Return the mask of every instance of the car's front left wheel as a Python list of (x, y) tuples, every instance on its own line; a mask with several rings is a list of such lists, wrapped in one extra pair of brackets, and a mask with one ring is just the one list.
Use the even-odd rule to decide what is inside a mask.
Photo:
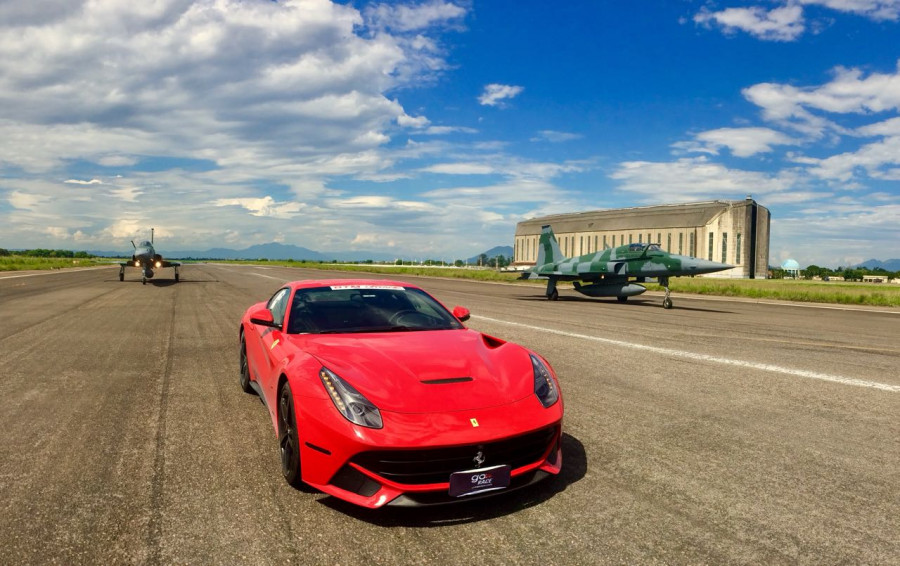
[(278, 416), (278, 434), (283, 475), (287, 482), (298, 489), (302, 486), (302, 480), (300, 466), (300, 446), (293, 397), (289, 383), (285, 382), (279, 395)]
[(241, 334), (240, 349), (240, 385), (242, 390), (246, 393), (252, 393), (253, 390), (250, 384), (250, 375), (249, 366), (246, 349), (246, 341), (243, 333)]

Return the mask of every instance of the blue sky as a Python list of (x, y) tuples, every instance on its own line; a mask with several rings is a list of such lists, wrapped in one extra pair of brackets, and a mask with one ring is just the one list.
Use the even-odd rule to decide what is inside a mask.
[(511, 245), (518, 220), (553, 213), (752, 196), (773, 213), (770, 264), (788, 259), (831, 267), (900, 256), (900, 0), (617, 1), (512, 1), (332, 2), (324, 0), (160, 0), (149, 2), (52, 0), (0, 2), (0, 248), (127, 249), (154, 226), (161, 251), (278, 242), (324, 251), (371, 250), (446, 259), (469, 257), (496, 245)]

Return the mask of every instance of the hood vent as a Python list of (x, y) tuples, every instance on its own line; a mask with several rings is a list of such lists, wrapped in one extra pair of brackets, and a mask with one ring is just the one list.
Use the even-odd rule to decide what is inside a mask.
[(486, 334), (482, 334), (483, 341), (488, 348), (495, 349), (507, 343), (505, 341), (495, 337)]
[(473, 377), (456, 377), (454, 378), (447, 378), (437, 379), (421, 380), (421, 383), (430, 385), (435, 384), (447, 384), (465, 382), (473, 381)]

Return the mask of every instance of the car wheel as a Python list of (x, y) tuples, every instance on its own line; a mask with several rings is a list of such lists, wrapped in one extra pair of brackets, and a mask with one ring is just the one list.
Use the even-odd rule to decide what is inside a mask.
[(250, 384), (251, 379), (250, 378), (249, 365), (246, 350), (246, 341), (243, 333), (241, 334), (240, 349), (240, 381), (241, 389), (246, 393), (252, 393), (254, 391)]
[(279, 396), (278, 415), (278, 433), (281, 459), (282, 473), (286, 481), (291, 485), (297, 488), (301, 487), (302, 482), (300, 466), (300, 447), (293, 398), (290, 386), (286, 381)]

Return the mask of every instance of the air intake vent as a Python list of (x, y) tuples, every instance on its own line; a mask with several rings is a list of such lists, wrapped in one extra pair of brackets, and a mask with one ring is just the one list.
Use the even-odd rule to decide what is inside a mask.
[(445, 384), (465, 382), (473, 381), (473, 377), (456, 377), (452, 378), (434, 379), (425, 380), (421, 380), (421, 383), (426, 384)]

